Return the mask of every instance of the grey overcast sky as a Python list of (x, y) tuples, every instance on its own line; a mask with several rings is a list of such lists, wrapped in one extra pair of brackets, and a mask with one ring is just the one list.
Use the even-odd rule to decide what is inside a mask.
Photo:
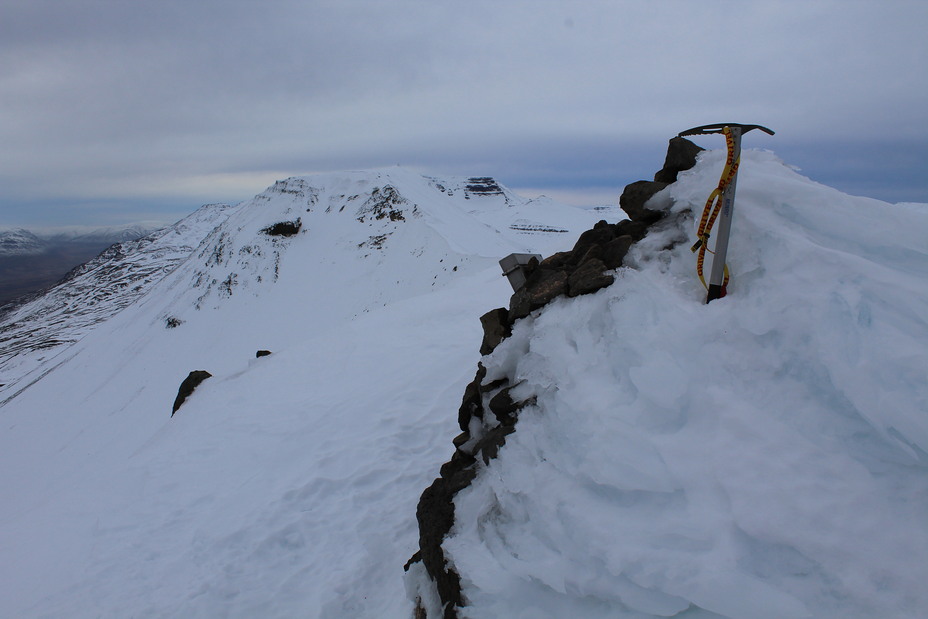
[[(401, 165), (437, 175), (492, 175), (513, 189), (550, 195), (578, 204), (614, 203), (625, 183), (651, 176), (662, 163), (667, 139), (692, 126), (720, 122), (758, 123), (778, 131), (776, 136), (748, 133), (744, 147), (769, 148), (809, 177), (847, 192), (891, 201), (928, 202), (928, 2), (903, 0), (616, 0), (612, 1), (428, 0), (0, 0), (0, 226), (105, 225), (141, 220), (173, 221), (207, 202), (238, 202), (254, 195), (279, 178), (322, 171)], [(709, 149), (724, 147), (720, 135), (696, 140)]]

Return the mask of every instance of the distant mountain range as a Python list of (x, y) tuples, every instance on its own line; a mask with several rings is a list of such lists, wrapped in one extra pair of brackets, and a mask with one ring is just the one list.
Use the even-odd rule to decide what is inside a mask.
[(0, 307), (22, 297), (45, 289), (59, 281), (73, 268), (93, 258), (114, 244), (139, 239), (156, 230), (159, 226), (147, 224), (131, 224), (126, 226), (99, 228), (74, 228), (45, 231), (34, 231), (21, 228), (0, 231)]

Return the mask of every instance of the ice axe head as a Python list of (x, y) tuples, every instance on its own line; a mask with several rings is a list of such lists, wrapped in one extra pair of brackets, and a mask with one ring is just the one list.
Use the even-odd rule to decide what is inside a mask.
[(732, 123), (718, 123), (691, 128), (678, 134), (681, 137), (693, 135), (700, 135), (722, 133), (725, 127), (734, 128), (740, 128), (742, 135), (754, 129), (758, 129), (770, 135), (774, 135), (774, 131), (768, 128), (759, 125)]

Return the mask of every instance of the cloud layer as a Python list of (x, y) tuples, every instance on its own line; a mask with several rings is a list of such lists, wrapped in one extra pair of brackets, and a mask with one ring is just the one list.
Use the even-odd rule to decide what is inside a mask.
[[(928, 143), (927, 4), (900, 0), (888, 3), (845, 1), (819, 2), (380, 2), (200, 1), (118, 2), (25, 0), (5, 4), (0, 22), (0, 87), (3, 205), (8, 217), (32, 216), (78, 224), (89, 212), (147, 216), (161, 209), (188, 212), (204, 201), (245, 199), (281, 176), (315, 171), (401, 164), (441, 173), (498, 175), (508, 185), (565, 191), (616, 189), (659, 165), (665, 140), (687, 127), (713, 122), (758, 122), (778, 130), (776, 137), (752, 136), (747, 146), (773, 148), (815, 178), (856, 181), (860, 191), (888, 199), (928, 200), (922, 164), (904, 158), (891, 179), (867, 177), (869, 144), (898, 145), (924, 154)], [(838, 165), (844, 156), (855, 160), (845, 169)]]

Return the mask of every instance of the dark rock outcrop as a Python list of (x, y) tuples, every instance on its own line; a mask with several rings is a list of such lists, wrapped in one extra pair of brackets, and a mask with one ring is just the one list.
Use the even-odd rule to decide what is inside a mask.
[(567, 292), (568, 272), (564, 269), (554, 269), (540, 268), (536, 265), (530, 265), (526, 270), (528, 277), (525, 285), (511, 296), (509, 311), (509, 320), (514, 320), (525, 317), (532, 311), (545, 305), (555, 298)]
[(452, 569), (447, 566), (441, 546), (441, 542), (454, 523), (454, 509), (453, 500), (456, 493), (469, 485), (476, 475), (475, 467), (451, 466), (454, 462), (448, 462), (443, 468), (442, 476), (436, 479), (423, 493), (417, 506), (417, 518), (420, 533), (419, 538), (420, 549), (418, 556), (435, 583), (445, 608), (444, 616), (448, 619), (454, 619), (457, 615), (455, 608), (463, 605), (459, 575)]
[(488, 312), (479, 318), (483, 329), (483, 338), (480, 349), (480, 355), (488, 355), (502, 340), (511, 335), (511, 331), (507, 309), (503, 308), (498, 308)]
[[(417, 519), (419, 526), (419, 549), (404, 566), (407, 571), (412, 563), (421, 561), (435, 584), (444, 608), (444, 619), (454, 619), (458, 616), (456, 609), (464, 604), (461, 592), (460, 577), (446, 562), (441, 544), (454, 523), (454, 496), (476, 478), (478, 458), (486, 464), (498, 454), (499, 450), (505, 443), (505, 437), (514, 432), (519, 411), (534, 402), (534, 398), (517, 402), (513, 400), (507, 378), (484, 383), (487, 369), (480, 363), (473, 381), (466, 387), (458, 415), (458, 423), (463, 432), (453, 440), (455, 450), (450, 460), (441, 466), (438, 478), (424, 491), (417, 506)], [(471, 435), (471, 419), (483, 419), (488, 410), (498, 424), (476, 437)], [(482, 422), (479, 427), (484, 430)]]
[[(526, 284), (511, 296), (507, 317), (510, 328), (513, 321), (528, 315), (560, 295), (573, 296), (592, 293), (613, 283), (615, 277), (607, 272), (622, 267), (626, 255), (631, 246), (646, 235), (649, 225), (657, 221), (649, 216), (650, 224), (639, 221), (625, 220), (616, 224), (600, 221), (591, 229), (581, 234), (572, 250), (554, 254), (538, 263), (532, 262), (525, 266)], [(495, 341), (485, 324), (485, 341)], [(648, 211), (662, 216), (662, 211)]]
[(645, 205), (655, 194), (665, 188), (669, 184), (661, 182), (640, 180), (627, 185), (620, 197), (620, 205), (632, 221), (642, 222), (647, 225), (653, 224), (663, 217), (663, 213), (649, 209)]
[[(646, 235), (650, 227), (665, 217), (667, 205), (650, 201), (653, 196), (666, 187), (668, 183), (643, 180), (628, 184), (620, 197), (620, 205), (630, 219), (613, 224), (601, 220), (593, 228), (582, 233), (571, 250), (557, 253), (537, 263), (533, 261), (524, 267), (527, 283), (511, 296), (507, 319), (511, 323), (542, 307), (558, 296), (565, 295), (571, 297), (592, 293), (613, 283), (615, 277), (607, 272), (621, 267), (631, 246)], [(485, 341), (498, 341), (485, 330)]]
[(270, 236), (282, 236), (287, 237), (296, 235), (301, 230), (302, 223), (300, 218), (296, 219), (298, 220), (292, 221), (279, 222), (261, 230), (261, 232)]
[(461, 430), (465, 433), (469, 431), (470, 420), (474, 417), (483, 418), (483, 410), (481, 391), (481, 384), (486, 375), (486, 369), (482, 364), (478, 362), (478, 369), (474, 380), (466, 386), (461, 405), (458, 412), (458, 423)]
[(615, 269), (621, 267), (625, 257), (635, 240), (631, 235), (621, 235), (611, 240), (602, 246), (602, 259), (607, 269)]
[[(370, 196), (358, 210), (356, 215), (357, 220), (362, 223), (372, 220), (379, 220), (388, 219), (393, 222), (405, 221), (404, 209), (409, 205), (408, 200), (402, 196), (396, 188), (391, 185), (386, 185), (382, 188), (376, 187), (371, 191)], [(411, 213), (418, 216), (418, 207), (413, 205)]]
[(488, 406), (501, 426), (514, 426), (519, 412), (529, 404), (534, 404), (534, 398), (522, 401), (517, 401), (512, 398), (511, 391), (514, 386), (507, 386), (500, 390), (493, 397), (489, 399)]
[[(592, 293), (614, 283), (615, 278), (609, 271), (621, 268), (632, 245), (646, 236), (650, 227), (665, 217), (669, 203), (649, 202), (654, 195), (676, 180), (677, 173), (693, 166), (700, 147), (682, 138), (674, 138), (670, 142), (664, 167), (652, 181), (638, 181), (626, 186), (619, 203), (631, 219), (612, 224), (602, 220), (580, 236), (571, 250), (557, 253), (541, 261), (533, 258), (525, 268), (526, 284), (511, 296), (509, 308), (497, 308), (480, 317), (484, 333), (480, 351), (484, 355), (489, 354), (512, 333), (513, 324), (561, 295), (572, 297)], [(435, 585), (442, 604), (444, 619), (458, 618), (457, 609), (465, 604), (461, 591), (461, 578), (447, 562), (440, 544), (454, 524), (454, 496), (474, 480), (481, 461), (486, 465), (497, 456), (509, 435), (516, 431), (520, 411), (536, 402), (533, 397), (518, 402), (513, 396), (514, 385), (505, 377), (486, 382), (487, 368), (479, 362), (476, 377), (466, 388), (458, 414), (458, 423), (462, 433), (453, 439), (455, 450), (450, 460), (440, 468), (440, 476), (422, 494), (417, 509), (420, 548), (405, 566), (421, 561)], [(416, 617), (425, 616), (420, 604), (416, 611)]]
[(271, 351), (265, 350), (259, 350), (257, 351), (256, 352), (256, 358), (260, 358), (266, 356), (272, 355)]
[(467, 193), (479, 195), (504, 195), (504, 192), (495, 179), (491, 177), (473, 177), (468, 179), (467, 184), (465, 187)]
[(678, 173), (692, 168), (695, 164), (698, 155), (703, 149), (694, 143), (682, 137), (674, 137), (669, 142), (668, 148), (663, 168), (655, 174), (654, 180), (659, 182), (672, 183), (676, 181)]
[(184, 402), (204, 380), (212, 376), (209, 372), (202, 370), (195, 370), (190, 372), (181, 384), (179, 388), (178, 393), (174, 402), (171, 416), (172, 418)]
[(172, 329), (177, 327), (186, 322), (174, 316), (170, 316), (165, 319), (165, 328)]
[(568, 278), (568, 296), (573, 297), (594, 292), (600, 289), (610, 285), (614, 282), (614, 277), (604, 272), (609, 268), (602, 260), (596, 257), (583, 261), (582, 265), (572, 272)]

